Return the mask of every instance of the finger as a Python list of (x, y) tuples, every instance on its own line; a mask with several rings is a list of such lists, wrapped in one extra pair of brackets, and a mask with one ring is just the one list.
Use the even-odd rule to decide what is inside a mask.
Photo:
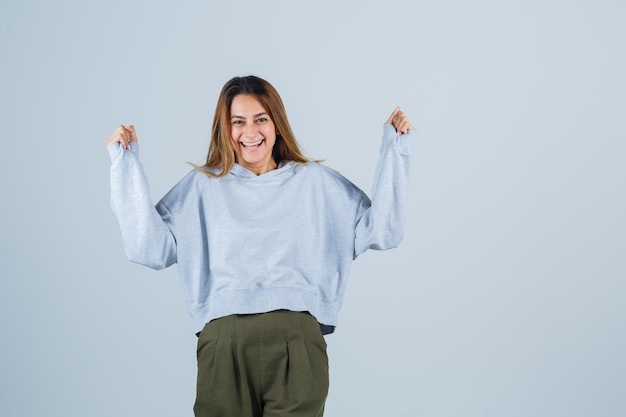
[(129, 128), (131, 132), (131, 141), (135, 142), (139, 141), (138, 140), (136, 133), (135, 127), (132, 125), (130, 125)]
[(413, 127), (408, 120), (405, 120), (402, 127), (402, 130), (404, 134), (408, 133), (410, 129), (411, 130), (414, 129)]
[(401, 134), (405, 133), (407, 120), (406, 116), (402, 111), (398, 111), (394, 117), (393, 121), (392, 122), (395, 128), (397, 133)]
[(138, 141), (135, 129), (133, 125), (126, 126), (122, 125), (123, 131), (123, 135), (126, 141), (125, 149), (126, 148), (127, 150), (130, 146), (130, 143)]
[(122, 133), (118, 136), (118, 142), (125, 148), (123, 149), (128, 149), (130, 145), (130, 137), (126, 132)]
[(406, 118), (405, 114), (400, 110), (398, 110), (393, 118), (392, 123), (397, 126), (401, 124)]
[(122, 127), (122, 125), (115, 130), (112, 134), (105, 142), (106, 146), (113, 144), (113, 143), (117, 143), (121, 141), (121, 136), (123, 135), (124, 131)]
[(400, 106), (396, 107), (388, 119), (385, 123), (386, 124), (393, 124), (393, 120), (396, 115), (400, 110)]
[(131, 131), (129, 127), (124, 125), (121, 125), (122, 131), (120, 136), (121, 138), (120, 144), (121, 143), (125, 149), (129, 149), (131, 141), (132, 135)]
[(130, 147), (131, 133), (127, 131), (127, 128), (121, 124), (107, 140), (105, 143), (108, 146), (114, 143), (119, 143), (126, 149)]
[(415, 130), (414, 128), (404, 113), (397, 115), (397, 119), (393, 125), (397, 126), (397, 130), (403, 134), (408, 133), (409, 130)]

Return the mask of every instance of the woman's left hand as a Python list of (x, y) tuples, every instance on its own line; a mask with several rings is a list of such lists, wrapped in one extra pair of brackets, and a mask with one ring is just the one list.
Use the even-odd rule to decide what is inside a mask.
[(414, 130), (416, 129), (412, 126), (404, 112), (400, 111), (400, 107), (396, 107), (396, 108), (393, 112), (389, 118), (385, 123), (387, 124), (391, 124), (395, 127), (397, 134), (403, 134), (408, 133), (409, 130)]

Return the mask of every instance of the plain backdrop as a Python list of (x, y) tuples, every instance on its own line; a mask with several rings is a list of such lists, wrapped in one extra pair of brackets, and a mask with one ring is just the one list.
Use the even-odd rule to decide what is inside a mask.
[(109, 160), (103, 142), (121, 122), (137, 126), (143, 161), (155, 202), (206, 154), (215, 104), (222, 85), (234, 75), (256, 74), (271, 81), (283, 96), (295, 134), (309, 157), (320, 158), (368, 192), (371, 187), (383, 122), (399, 104), (417, 128), (405, 240), (397, 250), (366, 253), (355, 262), (336, 334), (327, 337), (332, 378), (326, 416), (529, 417), (625, 416), (626, 412), (626, 139), (624, 122), (626, 110), (626, 3), (617, 0), (337, 1), (44, 1), (4, 0), (0, 1), (0, 133), (2, 142), (0, 228), (0, 416), (191, 416), (195, 392), (195, 336), (180, 293), (176, 267), (158, 273), (125, 260), (119, 230), (109, 204)]

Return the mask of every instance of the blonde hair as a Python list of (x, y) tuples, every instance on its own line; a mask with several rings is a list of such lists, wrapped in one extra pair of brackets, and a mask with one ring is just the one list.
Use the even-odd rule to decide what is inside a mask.
[(282, 100), (276, 89), (268, 82), (258, 77), (252, 75), (243, 77), (234, 77), (225, 84), (219, 96), (214, 117), (210, 144), (206, 161), (203, 167), (193, 165), (199, 171), (213, 177), (223, 177), (231, 171), (236, 161), (235, 153), (231, 140), (230, 109), (233, 98), (240, 94), (254, 95), (268, 113), (276, 128), (277, 132), (276, 141), (272, 151), (272, 155), (276, 163), (287, 162), (305, 163), (310, 161), (302, 153), (289, 124)]

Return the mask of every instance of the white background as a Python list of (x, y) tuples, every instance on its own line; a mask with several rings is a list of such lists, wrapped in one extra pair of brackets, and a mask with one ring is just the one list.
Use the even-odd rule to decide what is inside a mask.
[(337, 333), (328, 337), (332, 376), (326, 416), (530, 417), (626, 416), (626, 221), (625, 49), (626, 7), (623, 1), (560, 0), (496, 1), (199, 1), (1, 1), (0, 6), (0, 133), (2, 143), (0, 225), (0, 416), (191, 416), (195, 390), (195, 336), (180, 293), (175, 267), (160, 273), (126, 262), (117, 225), (109, 206), (108, 158), (103, 142), (120, 123), (135, 123), (141, 143), (141, 155), (156, 201), (206, 154), (215, 103), (221, 86), (234, 75), (256, 74), (272, 82), (283, 96), (293, 128), (308, 157), (322, 158), (366, 191), (371, 187), (382, 123), (399, 104), (417, 128), (406, 238), (398, 250), (366, 253), (355, 262)]

